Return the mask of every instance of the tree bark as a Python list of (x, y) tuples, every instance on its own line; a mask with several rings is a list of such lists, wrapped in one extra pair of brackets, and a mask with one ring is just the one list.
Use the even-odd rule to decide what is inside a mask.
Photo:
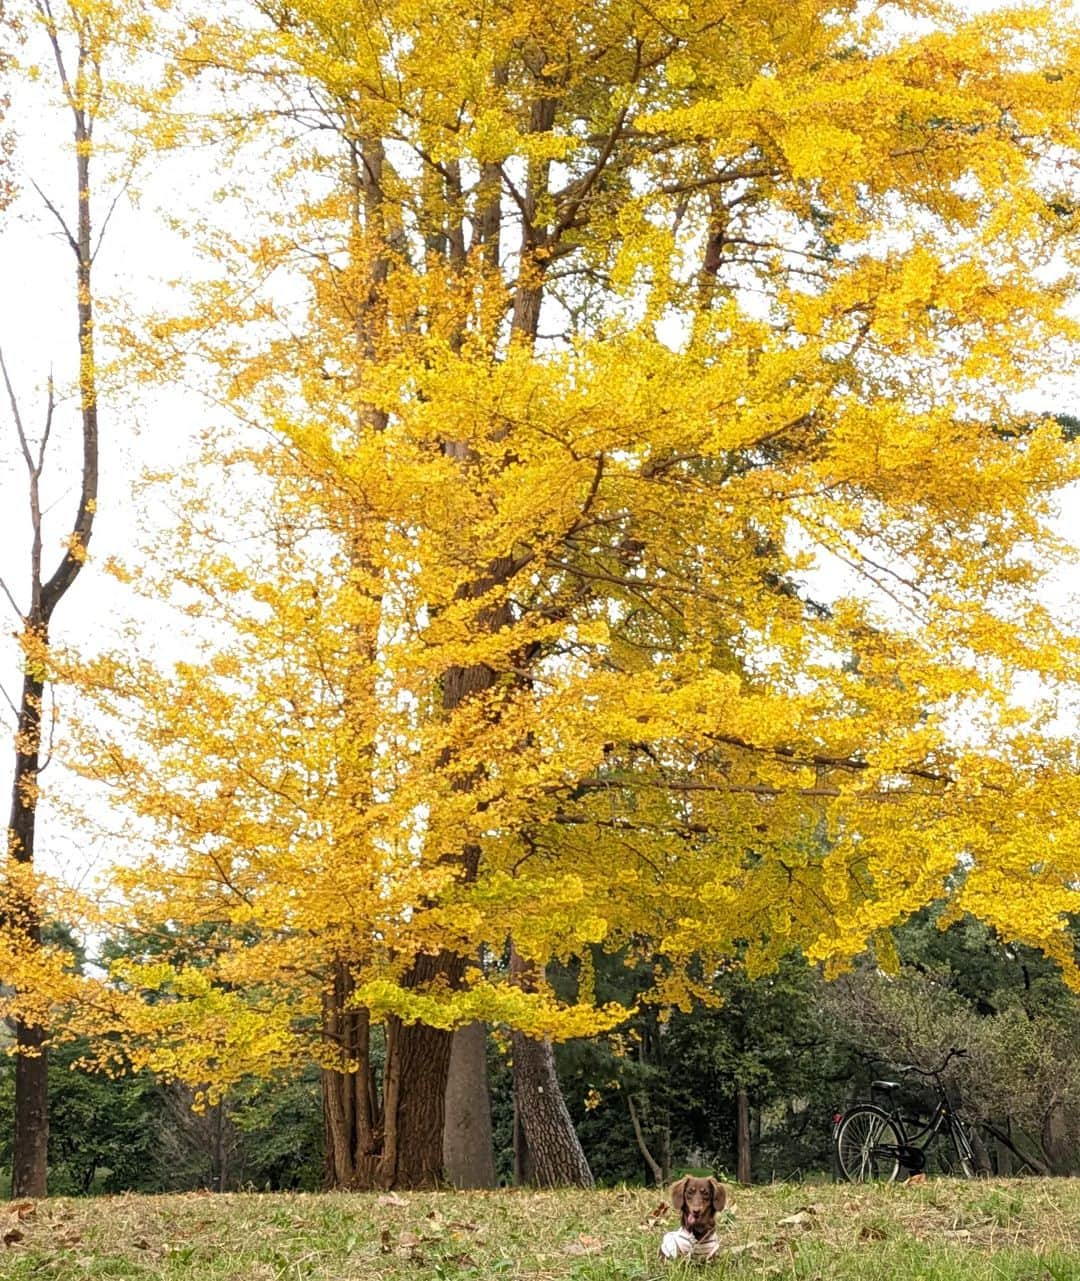
[(496, 1181), (487, 1068), (487, 1029), (483, 1023), (473, 1023), (456, 1031), (453, 1038), (446, 1091), (443, 1153), (445, 1176), (456, 1189), (495, 1188)]
[(588, 1188), (594, 1186), (594, 1180), (568, 1111), (557, 1079), (553, 1046), (549, 1039), (535, 1040), (515, 1031), (512, 1035), (515, 1099), (528, 1151), (532, 1182), (541, 1187), (575, 1186)]
[(45, 1033), (40, 1026), (20, 1022), (16, 1026), (17, 1053), (15, 1067), (15, 1095), (14, 1148), (12, 1174), (12, 1196), (38, 1198), (46, 1196), (48, 1135), (47, 1055), (44, 1048)]
[(737, 1093), (737, 1123), (736, 1127), (737, 1149), (737, 1161), (736, 1178), (741, 1185), (750, 1185), (752, 1178), (751, 1143), (750, 1134), (750, 1109), (748, 1093), (745, 1089), (740, 1088)]
[[(511, 1038), (515, 1108), (525, 1150), (520, 1155), (521, 1168), (529, 1170), (529, 1182), (542, 1187), (574, 1186), (593, 1187), (594, 1180), (564, 1100), (557, 1077), (553, 1045), (549, 1039), (535, 1040), (515, 1030)], [(531, 971), (511, 943), (510, 960), (510, 978), (524, 987), (531, 986)]]

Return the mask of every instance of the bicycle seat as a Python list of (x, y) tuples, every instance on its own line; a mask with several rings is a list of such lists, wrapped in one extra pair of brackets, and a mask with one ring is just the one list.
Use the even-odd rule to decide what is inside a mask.
[(901, 1088), (901, 1083), (893, 1081), (883, 1080), (874, 1080), (871, 1084), (871, 1089), (889, 1092)]

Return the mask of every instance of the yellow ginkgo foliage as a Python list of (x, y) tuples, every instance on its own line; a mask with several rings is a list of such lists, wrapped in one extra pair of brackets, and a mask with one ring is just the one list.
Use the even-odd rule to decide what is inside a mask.
[(249, 25), (193, 10), (176, 57), (206, 115), (158, 121), (161, 137), (221, 138), (231, 221), (199, 230), (218, 272), (179, 311), (128, 337), (149, 380), (166, 380), (191, 359), (245, 425), (210, 445), (201, 482), (180, 487), (186, 514), (139, 576), (191, 617), (191, 654), (168, 670), (136, 647), (78, 672), (124, 728), (83, 758), (137, 819), (148, 857), (118, 873), (125, 924), (146, 947), (120, 971), (143, 1060), (213, 1087), (315, 1057), (325, 1067), (330, 1166), (340, 1183), (417, 1184), (437, 1179), (449, 1030), (478, 1018), (507, 1025), (529, 1043), (611, 1027), (620, 1012), (555, 996), (544, 966), (602, 949), (656, 958), (655, 1000), (685, 1002), (725, 957), (760, 971), (791, 947), (840, 966), (918, 907), (945, 894), (1010, 937), (1043, 947), (1076, 976), (1066, 920), (1078, 901), (1076, 744), (1052, 713), (1071, 687), (1080, 647), (1044, 600), (1043, 575), (1065, 552), (1050, 532), (1055, 502), (1080, 469), (1068, 432), (1029, 396), (1070, 361), (1077, 215), (1078, 35), (1052, 6), (964, 17), (934, 3), (869, 5), (847, 0), (637, 1), (275, 0), (256, 6)]

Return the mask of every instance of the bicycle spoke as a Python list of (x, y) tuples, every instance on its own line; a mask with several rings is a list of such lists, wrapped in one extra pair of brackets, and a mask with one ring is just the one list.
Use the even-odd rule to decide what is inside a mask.
[(835, 1143), (839, 1168), (844, 1177), (856, 1183), (880, 1179), (891, 1181), (898, 1173), (899, 1163), (895, 1150), (900, 1142), (900, 1136), (894, 1121), (876, 1109), (858, 1106), (849, 1111), (842, 1119), (838, 1127)]

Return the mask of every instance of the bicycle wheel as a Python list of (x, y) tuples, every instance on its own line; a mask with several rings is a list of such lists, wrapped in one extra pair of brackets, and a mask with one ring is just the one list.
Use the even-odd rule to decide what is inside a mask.
[(848, 1110), (838, 1124), (835, 1137), (835, 1151), (841, 1173), (850, 1182), (893, 1181), (899, 1172), (900, 1164), (896, 1149), (904, 1143), (904, 1138), (896, 1121), (882, 1109), (872, 1104), (859, 1104)]

